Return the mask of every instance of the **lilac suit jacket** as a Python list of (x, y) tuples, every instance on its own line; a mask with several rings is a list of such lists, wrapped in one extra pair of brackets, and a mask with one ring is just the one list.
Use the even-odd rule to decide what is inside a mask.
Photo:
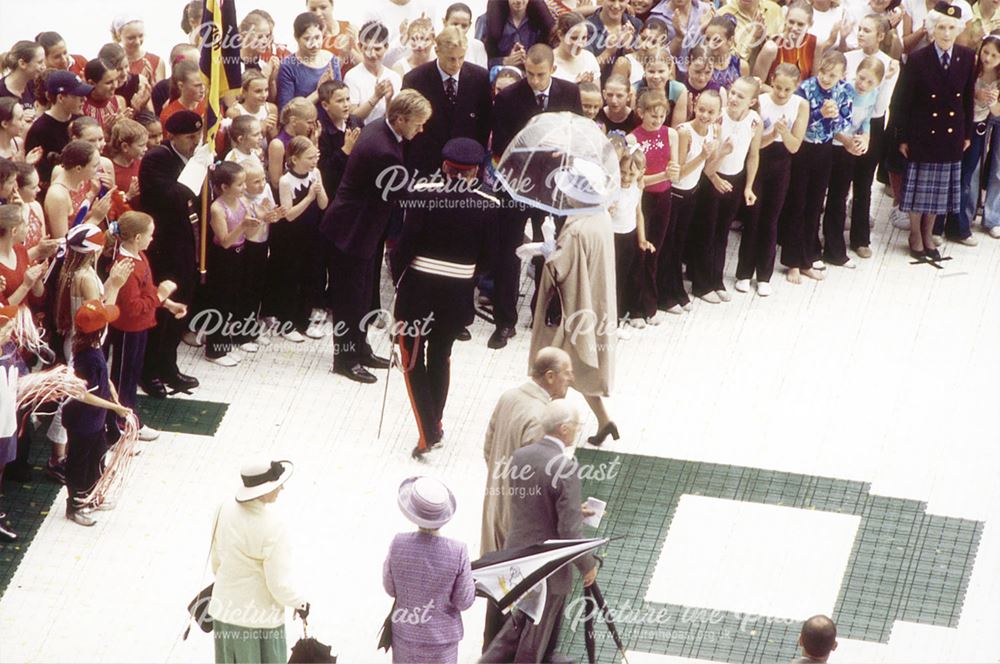
[(386, 592), (396, 599), (397, 607), (393, 617), (393, 638), (419, 644), (438, 645), (459, 642), (464, 635), (461, 613), (472, 605), (475, 597), (475, 588), (466, 545), (456, 540), (419, 532), (408, 532), (395, 535), (383, 567), (383, 582)]

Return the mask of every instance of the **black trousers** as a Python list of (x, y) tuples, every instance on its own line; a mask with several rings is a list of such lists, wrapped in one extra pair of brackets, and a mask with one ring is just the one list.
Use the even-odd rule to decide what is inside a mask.
[(707, 178), (703, 178), (699, 188), (697, 208), (697, 216), (698, 222), (692, 235), (694, 243), (692, 261), (692, 291), (695, 296), (702, 296), (711, 291), (725, 290), (723, 277), (728, 246), (729, 228), (739, 208), (743, 193), (746, 172), (731, 176), (719, 175), (733, 186), (729, 193), (720, 193)]
[(303, 220), (302, 231), (304, 244), (300, 249), (300, 257), (303, 262), (303, 282), (302, 286), (304, 305), (308, 316), (312, 309), (326, 309), (329, 304), (327, 293), (329, 259), (327, 255), (329, 248), (329, 243), (325, 241), (319, 230), (319, 223), (321, 216), (317, 215), (315, 219)]
[[(334, 356), (334, 365), (350, 368), (359, 362), (361, 358), (372, 354), (372, 350), (367, 341), (367, 329), (370, 322), (369, 309), (371, 303), (374, 266), (376, 258), (361, 258), (344, 253), (331, 245), (329, 249), (329, 268), (332, 284), (332, 306), (335, 332), (333, 336)], [(376, 255), (380, 264), (381, 256)]]
[(256, 319), (260, 313), (262, 300), (268, 284), (267, 268), (269, 247), (267, 242), (260, 243), (247, 241), (244, 245), (244, 259), (246, 266), (246, 305)]
[(294, 222), (281, 221), (271, 226), (268, 278), (272, 281), (269, 291), (270, 301), (266, 308), (268, 313), (283, 323), (291, 323), (295, 330), (303, 332), (308, 328), (310, 304), (307, 300), (307, 284), (310, 274), (310, 264), (307, 257), (309, 237), (307, 225), (303, 222)]
[(865, 154), (855, 158), (852, 176), (853, 198), (851, 209), (850, 247), (854, 249), (870, 245), (870, 221), (871, 195), (876, 171), (885, 148), (885, 116), (870, 119), (870, 133), (868, 150)]
[(787, 195), (791, 173), (792, 156), (782, 142), (775, 142), (760, 151), (759, 169), (754, 188), (757, 199), (755, 205), (747, 209), (740, 244), (736, 276), (737, 280), (751, 279), (756, 274), (758, 283), (769, 282), (773, 274), (776, 252), (778, 221)]
[(686, 305), (690, 301), (683, 284), (683, 262), (689, 234), (696, 207), (698, 186), (688, 190), (672, 188), (670, 213), (671, 217), (667, 236), (662, 247), (657, 247), (661, 262), (658, 277), (659, 303), (665, 308)]
[[(171, 380), (180, 373), (177, 363), (177, 350), (187, 326), (187, 319), (177, 319), (168, 311), (161, 307), (156, 310), (156, 326), (149, 331), (142, 371), (143, 380), (148, 381), (154, 379)], [(156, 264), (152, 263), (153, 276), (158, 279), (173, 278), (178, 287), (171, 299), (176, 302), (189, 304), (189, 318), (193, 315), (190, 310), (200, 290), (197, 286), (198, 281), (197, 268), (192, 265), (191, 270), (171, 270), (168, 277), (161, 277)]]
[(120, 402), (129, 409), (134, 409), (136, 401), (138, 383), (141, 375), (148, 336), (148, 330), (136, 332), (124, 332), (111, 327), (108, 331), (108, 354), (110, 361), (110, 377), (118, 392)]
[(488, 600), (486, 608), (482, 653), (486, 653), (495, 637), (500, 633), (509, 617), (500, 610), (493, 601)]
[[(616, 281), (616, 292), (617, 314), (618, 318), (629, 318), (635, 306), (637, 260), (637, 230), (626, 233), (615, 233), (614, 238)], [(635, 315), (639, 315), (638, 310)]]
[(847, 209), (847, 199), (852, 183), (856, 157), (852, 155), (842, 146), (833, 146), (832, 164), (826, 200), (825, 211), (823, 215), (823, 261), (833, 265), (843, 265), (849, 260), (845, 238), (845, 232)]
[(75, 507), (73, 503), (74, 499), (79, 499), (91, 490), (100, 478), (101, 472), (101, 461), (109, 446), (107, 442), (106, 432), (104, 428), (94, 432), (78, 432), (68, 427), (67, 432), (68, 437), (66, 467), (66, 484), (68, 492), (68, 504), (71, 510)]
[(566, 595), (554, 594), (549, 590), (543, 612), (537, 624), (533, 623), (522, 613), (511, 615), (478, 662), (485, 663), (518, 662), (549, 662), (558, 647)]
[(658, 306), (658, 271), (660, 263), (660, 254), (664, 249), (665, 240), (669, 233), (670, 219), (671, 194), (669, 189), (662, 192), (643, 192), (641, 201), (647, 241), (655, 246), (655, 252), (642, 251), (639, 255), (639, 266), (637, 304), (638, 312), (644, 317), (654, 317)]
[(792, 159), (792, 172), (787, 198), (781, 215), (786, 230), (782, 246), (781, 261), (787, 268), (809, 269), (814, 261), (820, 215), (831, 172), (833, 143), (819, 144), (804, 142)]
[(224, 249), (214, 244), (210, 247), (211, 260), (209, 274), (209, 283), (210, 297), (213, 307), (218, 313), (217, 323), (222, 323), (214, 326), (206, 341), (206, 357), (217, 358), (224, 356), (236, 346), (249, 340), (249, 335), (231, 335), (232, 330), (242, 331), (249, 328), (249, 324), (244, 322), (251, 314), (247, 294), (247, 274), (244, 247)]
[(517, 323), (517, 303), (519, 294), (521, 261), (514, 252), (522, 244), (526, 219), (532, 223), (534, 241), (541, 241), (540, 229), (545, 212), (505, 200), (508, 204), (500, 213), (496, 229), (492, 262), (494, 269), (494, 316), (496, 327), (515, 327)]
[(442, 420), (450, 382), (450, 364), (452, 349), (456, 335), (450, 331), (432, 329), (427, 336), (398, 335), (398, 340), (404, 376), (411, 405), (417, 424), (419, 435), (418, 448), (423, 449), (440, 441), (443, 435)]

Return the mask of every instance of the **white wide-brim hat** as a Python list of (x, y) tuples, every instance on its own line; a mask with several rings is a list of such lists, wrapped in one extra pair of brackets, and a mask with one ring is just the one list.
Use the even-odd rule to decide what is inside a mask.
[(244, 465), (240, 471), (243, 484), (236, 492), (236, 500), (241, 503), (250, 501), (264, 496), (277, 488), (290, 478), (294, 470), (294, 466), (290, 461), (281, 460), (279, 461), (255, 461)]
[(404, 515), (412, 522), (421, 527), (429, 529), (437, 529), (445, 525), (452, 517), (456, 509), (456, 500), (450, 489), (439, 480), (424, 476), (410, 477), (402, 482), (398, 491), (398, 504)]

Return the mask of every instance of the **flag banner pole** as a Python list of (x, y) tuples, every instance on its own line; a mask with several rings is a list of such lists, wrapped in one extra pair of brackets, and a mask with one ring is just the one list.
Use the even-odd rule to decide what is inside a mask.
[[(203, 0), (202, 22), (210, 27), (208, 33), (204, 34), (200, 49), (199, 67), (207, 88), (204, 122), (204, 141), (211, 146), (214, 157), (216, 136), (221, 125), (222, 116), (221, 97), (238, 92), (241, 86), (240, 39), (236, 18), (235, 0)], [(206, 282), (207, 268), (207, 251), (209, 216), (209, 187), (207, 177), (202, 188), (199, 267), (202, 285)]]

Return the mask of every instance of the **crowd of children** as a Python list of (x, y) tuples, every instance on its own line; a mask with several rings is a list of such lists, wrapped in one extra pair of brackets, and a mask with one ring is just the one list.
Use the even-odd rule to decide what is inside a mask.
[[(854, 267), (856, 258), (870, 258), (871, 188), (878, 172), (887, 173), (898, 209), (920, 213), (914, 180), (935, 169), (912, 170), (904, 158), (909, 145), (893, 132), (893, 90), (908, 57), (922, 48), (938, 48), (932, 14), (960, 19), (955, 59), (969, 47), (976, 61), (971, 137), (960, 164), (960, 196), (938, 222), (935, 237), (957, 222), (959, 243), (975, 244), (970, 228), (981, 206), (987, 234), (1000, 239), (1000, 36), (988, 32), (987, 9), (958, 3), (911, 15), (894, 0), (796, 0), (783, 9), (770, 0), (731, 0), (723, 6), (697, 0), (607, 0), (580, 14), (556, 0), (500, 0), (478, 20), (464, 3), (450, 4), (440, 17), (406, 14), (407, 0), (384, 0), (406, 25), (386, 25), (374, 19), (356, 27), (333, 19), (331, 4), (309, 0), (292, 27), (298, 50), (292, 53), (274, 44), (271, 14), (255, 8), (241, 22), (242, 89), (225, 100), (226, 117), (211, 172), (207, 295), (197, 303), (227, 318), (275, 323), (285, 341), (298, 343), (330, 336), (328, 258), (319, 223), (336, 191), (362, 127), (381, 120), (408, 72), (435, 61), (435, 32), (448, 25), (470, 31), (466, 61), (489, 65), (495, 93), (525, 78), (526, 52), (537, 43), (552, 46), (553, 75), (578, 86), (583, 113), (605, 129), (620, 153), (621, 195), (610, 208), (615, 236), (619, 334), (692, 310), (691, 296), (716, 304), (732, 299), (724, 277), (731, 226), (742, 226), (734, 290), (769, 296), (778, 252), (789, 283), (824, 279), (827, 266)], [(188, 304), (171, 300), (178, 284), (158, 279), (144, 252), (154, 240), (154, 218), (144, 213), (139, 170), (146, 150), (160, 144), (172, 115), (186, 111), (204, 114), (206, 87), (197, 63), (199, 34), (195, 25), (165, 60), (144, 49), (145, 23), (134, 15), (114, 19), (113, 40), (93, 60), (71, 53), (55, 31), (15, 43), (2, 58), (5, 75), (0, 82), (0, 306), (30, 308), (54, 351), (96, 390), (91, 404), (67, 405), (54, 416), (49, 474), (71, 486), (67, 516), (86, 526), (94, 522), (86, 512), (101, 506), (81, 504), (116, 422), (91, 409), (109, 408), (121, 416), (135, 405), (150, 330), (161, 307), (177, 320), (188, 316)], [(207, 360), (228, 368), (271, 342), (260, 326), (243, 326), (235, 333), (222, 326), (201, 340)], [(40, 364), (8, 308), (0, 320), (1, 366), (23, 372)], [(0, 430), (0, 467), (25, 461), (16, 434)], [(153, 439), (157, 432), (143, 426), (142, 438)]]

